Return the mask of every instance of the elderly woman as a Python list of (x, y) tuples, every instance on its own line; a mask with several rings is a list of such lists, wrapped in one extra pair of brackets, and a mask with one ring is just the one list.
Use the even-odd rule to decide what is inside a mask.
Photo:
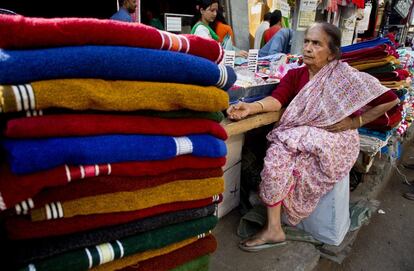
[[(338, 28), (325, 22), (312, 24), (305, 33), (303, 52), (305, 67), (289, 71), (274, 91), (272, 95), (254, 103), (239, 103), (229, 108), (227, 112), (230, 119), (239, 120), (255, 113), (279, 111), (283, 107), (287, 107), (278, 125), (266, 136), (270, 144), (265, 157), (263, 170), (261, 174), (260, 197), (267, 206), (267, 225), (256, 235), (240, 244), (241, 249), (252, 251), (283, 244), (285, 240), (285, 234), (281, 226), (281, 215), (282, 205), (290, 224), (295, 225), (312, 213), (322, 196), (333, 189), (334, 185), (348, 174), (356, 160), (359, 152), (359, 140), (357, 128), (376, 119), (397, 104), (399, 100), (395, 94), (380, 84), (378, 80), (365, 73), (360, 72), (339, 60), (341, 33)], [(361, 115), (354, 117), (353, 113), (364, 107), (368, 109)]]

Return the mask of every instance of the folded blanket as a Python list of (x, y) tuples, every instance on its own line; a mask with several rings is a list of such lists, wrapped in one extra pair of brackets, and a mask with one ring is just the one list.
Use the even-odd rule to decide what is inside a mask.
[(32, 203), (30, 207), (35, 208), (43, 206), (48, 203), (58, 201), (62, 202), (76, 199), (86, 197), (125, 191), (134, 191), (147, 188), (154, 187), (171, 182), (179, 180), (205, 179), (206, 178), (219, 177), (223, 176), (223, 170), (220, 168), (213, 168), (211, 169), (182, 169), (154, 176), (129, 177), (109, 176), (101, 176), (89, 179), (88, 181), (71, 183), (67, 185), (43, 190), (32, 198), (33, 205)]
[(0, 96), (4, 97), (0, 101), (0, 112), (14, 112), (52, 108), (63, 108), (77, 110), (83, 110), (92, 109), (104, 111), (121, 111), (152, 110), (167, 111), (183, 109), (189, 109), (195, 111), (201, 111), (212, 112), (221, 111), (227, 108), (228, 104), (228, 95), (223, 91), (215, 87), (207, 87), (192, 85), (169, 83), (125, 81), (110, 81), (95, 79), (62, 79), (58, 80), (47, 80), (25, 85), (10, 85), (0, 86)]
[(14, 119), (7, 122), (7, 126), (4, 133), (6, 137), (15, 138), (30, 138), (53, 137), (80, 136), (114, 134), (152, 134), (176, 136), (182, 136), (190, 134), (210, 134), (221, 139), (226, 140), (227, 136), (226, 132), (222, 126), (216, 122), (210, 120), (200, 119), (168, 119), (135, 115), (119, 115), (97, 114), (64, 114), (60, 115), (40, 116), (39, 117)]
[(191, 201), (179, 202), (164, 204), (136, 211), (82, 216), (78, 216), (70, 218), (64, 218), (56, 220), (52, 220), (36, 222), (31, 222), (27, 216), (20, 216), (8, 217), (5, 223), (8, 238), (16, 240), (24, 239), (41, 238), (68, 234), (86, 231), (103, 227), (107, 227), (113, 225), (118, 225), (147, 217), (149, 217), (164, 213), (206, 206), (213, 203), (219, 203), (222, 199), (222, 195), (216, 195), (204, 199)]
[(87, 18), (55, 18), (51, 19), (39, 18), (32, 18), (20, 16), (0, 15), (0, 35), (2, 38), (0, 41), (0, 48), (14, 49), (18, 49), (38, 47), (57, 47), (71, 45), (120, 45), (158, 49), (176, 51), (204, 57), (219, 64), (223, 56), (223, 50), (219, 43), (211, 39), (207, 39), (193, 35), (176, 35), (172, 33), (156, 30), (158, 29), (143, 24), (123, 22), (112, 20), (106, 20)]
[(64, 186), (71, 182), (95, 177), (108, 175), (113, 176), (135, 177), (144, 176), (155, 176), (177, 170), (181, 169), (185, 169), (189, 170), (194, 169), (205, 169), (225, 166), (225, 157), (218, 158), (198, 157), (187, 155), (183, 155), (168, 160), (156, 161), (130, 162), (107, 164), (71, 166), (66, 165), (57, 167), (53, 169), (32, 174), (24, 175), (16, 175), (11, 173), (9, 167), (5, 164), (1, 164), (0, 171), (0, 202), (0, 211), (13, 207), (16, 203), (15, 210), (17, 214), (26, 214), (33, 205), (32, 197), (45, 188), (57, 186)]
[(7, 245), (12, 253), (13, 261), (17, 263), (24, 264), (54, 256), (72, 250), (78, 249), (84, 247), (98, 245), (107, 242), (111, 242), (123, 238), (174, 224), (205, 217), (213, 214), (215, 210), (215, 205), (210, 205), (205, 207), (194, 209), (183, 210), (175, 212), (166, 213), (161, 215), (134, 221), (129, 223), (100, 229), (81, 233), (56, 237), (21, 241), (12, 241)]
[(391, 89), (398, 89), (402, 87), (407, 87), (411, 86), (404, 80), (400, 80), (402, 81), (380, 81), (380, 83), (386, 87), (390, 88)]
[(218, 65), (208, 60), (199, 57), (173, 52), (139, 48), (118, 46), (78, 46), (74, 47), (64, 47), (30, 50), (0, 50), (0, 84), (17, 84), (50, 79), (77, 78), (97, 78), (113, 80), (128, 80), (183, 83), (208, 86), (217, 86), (224, 89), (230, 88), (236, 80), (235, 72), (231, 67)]
[(109, 243), (105, 243), (98, 246), (85, 248), (68, 252), (57, 256), (36, 262), (21, 270), (49, 270), (58, 268), (62, 271), (66, 270), (70, 271), (75, 270), (86, 270), (92, 267), (143, 251), (160, 248), (170, 244), (190, 238), (209, 231), (217, 225), (217, 217), (212, 216), (169, 226), (125, 238)]
[[(74, 200), (63, 202), (48, 203), (43, 207), (32, 210), (31, 217), (33, 221), (38, 221), (71, 217), (79, 215), (86, 215), (107, 213), (120, 212), (125, 212), (143, 209), (163, 204), (175, 202), (196, 200), (206, 198), (224, 192), (224, 182), (223, 178), (207, 178), (205, 179), (183, 180), (168, 183), (154, 187), (134, 191), (122, 192), (86, 197)], [(169, 193), (164, 192), (169, 190)]]
[(208, 271), (209, 269), (209, 265), (210, 257), (209, 255), (205, 255), (205, 256), (200, 257), (193, 260), (177, 267), (171, 270), (172, 271)]
[(1, 143), (7, 152), (8, 158), (12, 171), (16, 174), (25, 174), (48, 169), (61, 165), (68, 164), (74, 165), (112, 163), (116, 162), (166, 160), (178, 156), (186, 154), (192, 154), (196, 156), (218, 158), (226, 155), (226, 146), (224, 141), (209, 135), (192, 135), (180, 137), (149, 135), (108, 135), (104, 136), (75, 137), (61, 138), (35, 139), (16, 140), (14, 139), (6, 139)]
[(386, 72), (389, 72), (394, 71), (398, 69), (398, 66), (396, 64), (390, 63), (385, 64), (385, 65), (373, 68), (365, 69), (364, 72), (366, 72), (372, 75), (375, 74)]
[(342, 61), (347, 60), (351, 60), (359, 58), (359, 59), (373, 57), (377, 56), (378, 57), (385, 57), (389, 55), (394, 55), (396, 51), (393, 47), (387, 44), (381, 44), (374, 47), (366, 48), (358, 50), (342, 53), (341, 58)]
[(351, 63), (353, 64), (351, 66), (361, 71), (361, 70), (364, 71), (368, 69), (379, 67), (389, 64), (395, 65), (399, 65), (400, 63), (400, 61), (393, 56), (389, 56), (381, 60), (363, 61)]
[(392, 45), (391, 41), (387, 38), (383, 38), (379, 37), (378, 38), (372, 39), (367, 41), (361, 42), (346, 46), (341, 47), (341, 52), (344, 53), (352, 52), (353, 51), (362, 49), (369, 48), (384, 44)]
[(181, 248), (170, 252), (170, 253), (151, 258), (147, 260), (143, 261), (136, 261), (137, 264), (126, 267), (121, 270), (125, 271), (155, 271), (153, 270), (161, 271), (165, 271), (170, 270), (176, 267), (184, 264), (192, 260), (207, 254), (211, 254), (216, 250), (217, 246), (217, 242), (213, 235), (208, 235), (208, 236), (197, 241), (193, 243), (187, 245)]

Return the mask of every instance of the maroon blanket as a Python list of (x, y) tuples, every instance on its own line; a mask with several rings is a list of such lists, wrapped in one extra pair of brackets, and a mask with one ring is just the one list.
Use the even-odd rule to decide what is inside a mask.
[(410, 74), (407, 70), (403, 69), (398, 69), (400, 70), (390, 71), (391, 72), (377, 73), (371, 75), (377, 78), (381, 81), (398, 81), (405, 80), (408, 76), (409, 78)]
[(85, 231), (93, 229), (126, 223), (131, 221), (164, 213), (169, 212), (187, 209), (204, 207), (213, 203), (219, 203), (222, 199), (222, 195), (218, 195), (210, 198), (199, 200), (183, 202), (178, 202), (160, 205), (145, 209), (129, 212), (122, 212), (105, 214), (82, 216), (77, 216), (70, 218), (64, 218), (56, 220), (49, 220), (36, 222), (32, 222), (28, 216), (20, 216), (8, 217), (5, 223), (5, 227), (7, 232), (8, 238), (13, 239), (29, 239), (55, 236)]
[(367, 58), (382, 58), (390, 55), (394, 55), (398, 59), (398, 55), (395, 49), (391, 46), (387, 44), (382, 44), (377, 46), (353, 51), (344, 53), (342, 53), (341, 58), (341, 60), (346, 62), (359, 61), (363, 60)]
[(72, 181), (99, 176), (103, 176), (107, 175), (116, 176), (134, 177), (141, 176), (154, 176), (179, 169), (201, 169), (221, 167), (225, 165), (225, 158), (203, 158), (186, 155), (167, 160), (160, 161), (128, 162), (96, 165), (74, 166), (62, 166), (49, 170), (27, 175), (13, 175), (6, 164), (2, 164), (0, 168), (0, 210), (4, 210), (12, 207), (16, 204), (21, 203), (15, 206), (17, 213), (26, 213), (32, 203), (24, 200), (34, 196), (44, 188), (65, 185)]
[(369, 123), (364, 125), (364, 127), (380, 131), (387, 131), (392, 129), (398, 125), (401, 122), (402, 118), (403, 105), (401, 104), (395, 106), (383, 115), (373, 121)]
[(223, 50), (219, 43), (212, 39), (207, 39), (193, 35), (176, 35), (168, 32), (160, 31), (155, 28), (138, 23), (131, 23), (112, 20), (104, 20), (88, 18), (55, 18), (51, 19), (39, 18), (32, 18), (20, 16), (6, 15), (0, 15), (0, 48), (9, 49), (18, 49), (38, 47), (56, 47), (72, 45), (119, 45), (168, 50), (186, 53), (206, 58), (217, 63), (220, 62), (223, 56)]
[(61, 115), (55, 115), (41, 116), (29, 118), (21, 118), (8, 121), (5, 133), (6, 137), (19, 138), (60, 137), (71, 136), (81, 136), (111, 134), (152, 134), (178, 136), (193, 134), (210, 134), (226, 141), (227, 135), (223, 127), (218, 123), (210, 120), (202, 119), (167, 119), (145, 116), (119, 115), (98, 115), (92, 114), (88, 115), (82, 114), (63, 114)]

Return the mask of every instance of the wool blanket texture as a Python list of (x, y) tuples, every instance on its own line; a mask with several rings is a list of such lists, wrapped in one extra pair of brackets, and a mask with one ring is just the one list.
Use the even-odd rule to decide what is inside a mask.
[(392, 63), (388, 63), (382, 66), (377, 67), (364, 70), (364, 72), (366, 72), (372, 75), (377, 74), (383, 73), (386, 72), (391, 72), (397, 70), (399, 68), (398, 65)]
[[(173, 202), (188, 201), (203, 199), (214, 195), (221, 194), (224, 190), (224, 181), (222, 177), (188, 180), (181, 180), (164, 184), (158, 186), (134, 191), (118, 192), (107, 194), (92, 196), (61, 202), (48, 203), (44, 207), (33, 209), (31, 213), (32, 221), (38, 221), (73, 217), (79, 215), (87, 215), (120, 212), (125, 212), (139, 210)], [(170, 193), (165, 193), (165, 191), (170, 191)]]
[(400, 89), (402, 87), (410, 87), (410, 83), (408, 83), (404, 80), (400, 80), (402, 81), (380, 81), (382, 85), (388, 88), (393, 89)]
[(341, 58), (342, 61), (347, 61), (345, 62), (354, 61), (357, 59), (362, 60), (366, 58), (377, 57), (386, 57), (390, 55), (392, 55), (398, 58), (398, 54), (396, 52), (395, 48), (387, 44), (382, 44), (377, 46), (358, 50), (345, 53), (342, 53)]
[(268, 134), (267, 139), (271, 142), (265, 158), (263, 171), (261, 173), (260, 196), (267, 205), (272, 206), (282, 203), (288, 219), (291, 224), (296, 225), (304, 218), (310, 215), (317, 205), (320, 198), (333, 188), (336, 183), (349, 173), (359, 154), (359, 138), (356, 130), (351, 130), (335, 133), (328, 132), (324, 127), (334, 124), (348, 116), (388, 90), (380, 84), (377, 79), (365, 73), (359, 72), (345, 63), (335, 60), (324, 66), (300, 91), (286, 109), (277, 127)]
[[(90, 270), (92, 271), (96, 271), (100, 270), (104, 271), (109, 270), (120, 270), (131, 265), (137, 266), (140, 262), (157, 257), (161, 255), (167, 254), (173, 251), (178, 250), (197, 241), (199, 236), (193, 237), (180, 242), (177, 242), (167, 246), (161, 248), (138, 253), (101, 265), (95, 267)], [(201, 239), (202, 240), (208, 237), (206, 237)], [(208, 234), (209, 237), (212, 234)]]
[(363, 49), (369, 48), (384, 44), (393, 45), (391, 41), (387, 38), (383, 38), (379, 37), (374, 39), (362, 42), (357, 43), (350, 45), (341, 47), (341, 51), (342, 53), (346, 53), (358, 50)]
[(228, 90), (236, 80), (236, 74), (231, 67), (216, 64), (200, 57), (175, 52), (120, 46), (71, 46), (54, 48), (27, 50), (0, 50), (0, 84), (19, 84), (42, 80), (72, 78), (96, 78), (112, 80), (125, 80), (181, 83), (208, 86), (215, 86)]
[(228, 106), (229, 99), (228, 94), (216, 87), (199, 86), (187, 84), (148, 82), (124, 81), (114, 81), (94, 79), (59, 79), (55, 80), (46, 80), (23, 85), (6, 85), (0, 86), (0, 111), (5, 113), (32, 110), (41, 110), (51, 108), (63, 108), (75, 110), (86, 110), (91, 109), (103, 111), (124, 111), (149, 110), (168, 111), (186, 109), (195, 111), (212, 112), (225, 110)]
[(61, 115), (39, 116), (40, 117), (12, 119), (8, 121), (4, 134), (6, 137), (15, 138), (32, 138), (55, 137), (82, 136), (112, 134), (152, 134), (176, 136), (184, 136), (190, 134), (209, 134), (226, 141), (227, 137), (226, 132), (222, 126), (216, 122), (210, 120), (193, 118), (185, 119), (169, 119), (136, 115), (120, 115), (98, 114), (63, 114)]
[(180, 35), (158, 30), (153, 27), (137, 23), (129, 23), (112, 20), (107, 20), (88, 18), (33, 18), (21, 16), (0, 15), (0, 35), (2, 38), (0, 41), (0, 48), (9, 49), (39, 48), (42, 47), (58, 47), (72, 45), (119, 45), (175, 51), (199, 56), (210, 60), (214, 62), (219, 63), (224, 55), (222, 47), (216, 41), (193, 35)]
[(177, 267), (171, 270), (172, 271), (208, 271), (209, 269), (210, 256), (209, 255), (205, 255), (205, 256), (200, 257), (193, 260)]
[(13, 241), (8, 244), (14, 262), (24, 264), (54, 256), (72, 250), (79, 249), (85, 247), (98, 245), (102, 243), (109, 242), (124, 238), (170, 225), (196, 219), (202, 218), (213, 214), (215, 210), (215, 205), (210, 205), (205, 207), (194, 209), (183, 210), (175, 212), (166, 213), (161, 215), (134, 221), (128, 223), (81, 233), (56, 237), (21, 241)]
[(382, 81), (397, 81), (404, 80), (411, 75), (409, 73), (407, 70), (399, 69), (397, 70), (388, 72), (378, 73), (377, 73), (371, 75)]
[(68, 252), (43, 260), (37, 261), (19, 270), (58, 270), (62, 271), (66, 270), (70, 271), (77, 270), (87, 270), (95, 266), (144, 251), (153, 249), (157, 249), (168, 245), (177, 242), (202, 234), (214, 228), (218, 220), (216, 216), (209, 216), (204, 218), (189, 221), (164, 227), (147, 232), (124, 238), (108, 243), (104, 243), (97, 246), (85, 248)]
[(217, 138), (210, 135), (191, 135), (180, 137), (149, 135), (105, 135), (103, 136), (75, 137), (70, 137), (64, 138), (58, 137), (43, 139), (5, 139), (1, 143), (6, 151), (12, 172), (16, 174), (26, 174), (49, 169), (58, 166), (66, 164), (74, 165), (91, 164), (99, 164), (132, 161), (143, 161), (166, 160), (180, 155), (191, 154), (195, 156), (218, 158), (226, 155), (226, 146), (223, 140)]
[(352, 63), (352, 65), (351, 66), (359, 70), (365, 71), (365, 70), (369, 69), (383, 66), (389, 64), (399, 65), (400, 63), (400, 61), (393, 56), (389, 56), (380, 60), (373, 60), (361, 61)]
[(100, 176), (129, 177), (156, 176), (181, 169), (190, 170), (195, 169), (199, 170), (215, 168), (224, 166), (226, 159), (223, 157), (217, 158), (199, 157), (188, 155), (183, 155), (168, 160), (154, 161), (130, 162), (107, 164), (86, 165), (72, 166), (66, 165), (57, 167), (53, 169), (32, 174), (22, 175), (17, 175), (13, 174), (5, 163), (1, 164), (0, 169), (0, 201), (0, 211), (14, 207), (16, 214), (27, 214), (30, 209), (34, 206), (32, 198), (44, 188), (59, 186), (64, 186), (69, 183)]
[(58, 201), (62, 202), (86, 197), (125, 191), (134, 191), (147, 188), (154, 187), (174, 181), (181, 180), (203, 179), (223, 176), (223, 170), (220, 168), (214, 168), (212, 169), (182, 169), (155, 176), (129, 177), (103, 176), (92, 178), (84, 182), (75, 182), (67, 185), (43, 190), (32, 198), (33, 208), (44, 206), (45, 204)]
[(56, 220), (51, 220), (35, 222), (31, 222), (29, 217), (25, 216), (20, 216), (8, 217), (4, 224), (7, 231), (7, 238), (15, 240), (41, 238), (64, 235), (96, 229), (113, 225), (117, 225), (140, 219), (157, 215), (164, 213), (187, 209), (203, 207), (214, 203), (218, 203), (222, 201), (222, 195), (214, 195), (214, 196), (199, 200), (179, 202), (164, 204), (140, 210), (128, 212), (123, 212), (103, 214), (83, 216), (78, 216), (70, 218), (64, 218)]
[(209, 235), (193, 243), (187, 245), (181, 248), (170, 252), (170, 253), (151, 258), (147, 260), (143, 261), (136, 261), (136, 264), (126, 267), (121, 270), (126, 271), (155, 271), (153, 270), (161, 271), (165, 271), (170, 270), (185, 263), (204, 255), (213, 253), (217, 248), (217, 242), (213, 235)]

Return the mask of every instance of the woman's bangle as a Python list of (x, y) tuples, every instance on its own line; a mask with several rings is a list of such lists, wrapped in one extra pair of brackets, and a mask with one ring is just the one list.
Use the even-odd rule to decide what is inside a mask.
[(363, 123), (362, 115), (361, 114), (358, 118), (359, 122), (359, 127), (362, 127)]
[(264, 110), (264, 106), (263, 102), (259, 101), (256, 101), (254, 102), (260, 104), (261, 107), (261, 111), (259, 112), (263, 112)]

